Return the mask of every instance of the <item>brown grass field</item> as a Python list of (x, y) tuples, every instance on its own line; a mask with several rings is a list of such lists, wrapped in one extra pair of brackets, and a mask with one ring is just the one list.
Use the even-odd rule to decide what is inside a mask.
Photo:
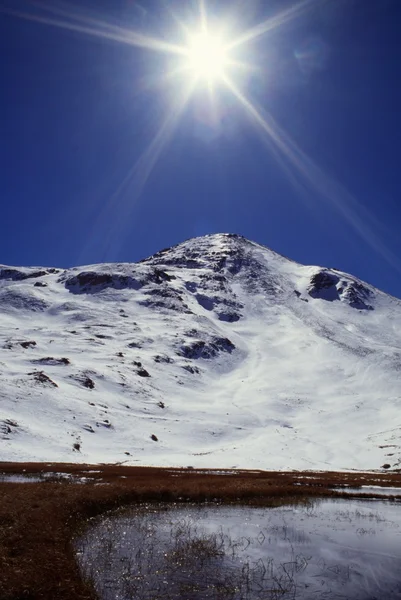
[[(48, 475), (48, 479), (35, 483), (22, 483), (0, 482), (0, 600), (46, 599), (51, 600), (92, 600), (96, 598), (93, 590), (82, 580), (75, 560), (72, 541), (89, 519), (109, 510), (141, 502), (210, 502), (252, 504), (271, 506), (298, 501), (308, 498), (334, 496), (341, 497), (350, 495), (330, 489), (335, 486), (375, 485), (401, 487), (401, 473), (280, 472), (217, 470), (168, 469), (114, 465), (79, 465), (47, 463), (0, 463), (0, 474)], [(69, 473), (70, 479), (59, 480), (56, 473)]]

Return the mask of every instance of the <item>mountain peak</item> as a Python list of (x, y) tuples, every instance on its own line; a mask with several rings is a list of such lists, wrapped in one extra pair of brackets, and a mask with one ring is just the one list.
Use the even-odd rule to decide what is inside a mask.
[(90, 462), (126, 462), (137, 464), (264, 468), (373, 469), (389, 463), (394, 469), (401, 464), (400, 431), (401, 302), (338, 270), (298, 264), (237, 234), (215, 234), (188, 240), (139, 262), (92, 265), (67, 269), (0, 267), (0, 321), (1, 401), (0, 432), (4, 460), (40, 460)]

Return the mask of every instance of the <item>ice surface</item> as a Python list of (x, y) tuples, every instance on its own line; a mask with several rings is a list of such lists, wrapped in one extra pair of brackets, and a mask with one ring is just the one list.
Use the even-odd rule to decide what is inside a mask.
[(339, 491), (351, 494), (356, 494), (354, 493), (363, 494), (370, 494), (390, 496), (401, 496), (401, 488), (393, 487), (371, 486), (366, 485), (358, 488), (350, 487), (333, 488)]
[(401, 514), (399, 503), (382, 502), (325, 500), (304, 506), (274, 508), (226, 507), (147, 507), (136, 509), (130, 513), (104, 519), (77, 542), (79, 563), (86, 574), (91, 577), (102, 600), (157, 597), (182, 598), (185, 589), (185, 597), (194, 600), (225, 598), (254, 600), (274, 598), (307, 600), (311, 598), (349, 600), (364, 600), (376, 598), (399, 599), (401, 595)]

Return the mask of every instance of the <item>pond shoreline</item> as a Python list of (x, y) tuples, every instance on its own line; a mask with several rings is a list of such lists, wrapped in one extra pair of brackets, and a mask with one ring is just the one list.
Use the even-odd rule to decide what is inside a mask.
[[(75, 558), (72, 540), (91, 518), (120, 507), (146, 502), (211, 502), (263, 506), (277, 506), (299, 502), (308, 498), (351, 497), (342, 487), (379, 486), (383, 488), (401, 488), (401, 472), (311, 472), (243, 471), (212, 469), (133, 467), (122, 465), (85, 465), (58, 463), (0, 463), (0, 475), (39, 476), (44, 481), (23, 483), (0, 481), (0, 600), (15, 600), (23, 598), (95, 600), (96, 595), (93, 589), (82, 580)], [(385, 499), (382, 493), (365, 493), (361, 487), (352, 497)]]
[(76, 554), (84, 577), (93, 582), (101, 600), (129, 599), (142, 600), (166, 599), (175, 600), (278, 600), (304, 600), (330, 598), (364, 600), (371, 598), (399, 599), (401, 592), (401, 516), (398, 502), (325, 498), (272, 508), (207, 503), (201, 504), (159, 504), (145, 503), (130, 509), (114, 511), (91, 522), (87, 530), (76, 541)]

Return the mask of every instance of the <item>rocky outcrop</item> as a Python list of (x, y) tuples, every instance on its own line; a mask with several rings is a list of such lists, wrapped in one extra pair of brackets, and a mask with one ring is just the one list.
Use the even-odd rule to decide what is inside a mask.
[(354, 280), (342, 278), (336, 273), (326, 270), (320, 270), (311, 277), (308, 289), (308, 293), (312, 298), (321, 299), (328, 301), (333, 301), (338, 300), (348, 304), (351, 307), (360, 310), (373, 310), (373, 306), (369, 302), (372, 297), (372, 292), (360, 282)]

